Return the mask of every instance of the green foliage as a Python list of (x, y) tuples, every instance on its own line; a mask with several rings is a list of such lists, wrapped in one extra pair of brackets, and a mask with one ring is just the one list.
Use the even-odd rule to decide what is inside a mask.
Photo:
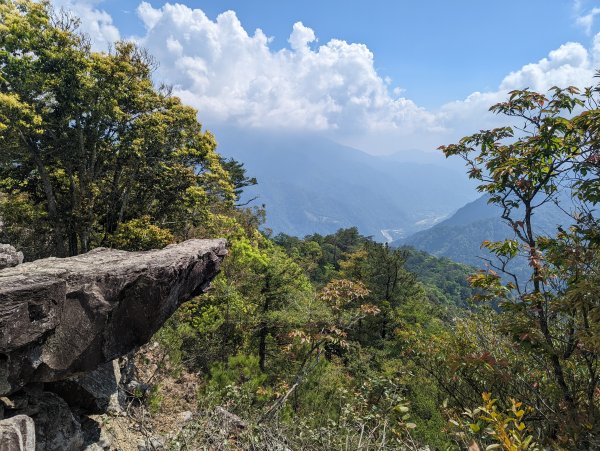
[[(44, 211), (46, 228), (53, 235), (43, 237), (51, 244), (52, 254), (63, 256), (84, 252), (95, 246), (111, 244), (143, 249), (169, 241), (168, 232), (179, 238), (186, 238), (192, 229), (209, 220), (216, 211), (231, 208), (235, 195), (231, 179), (215, 151), (216, 142), (210, 133), (202, 131), (194, 110), (162, 88), (156, 90), (151, 80), (153, 61), (144, 51), (129, 43), (116, 43), (111, 53), (92, 53), (85, 37), (77, 33), (77, 21), (66, 16), (52, 17), (49, 3), (24, 1), (0, 3), (0, 142), (3, 150), (0, 156), (1, 191), (10, 196), (29, 201), (31, 209)], [(28, 246), (28, 223), (18, 221), (22, 216), (8, 213), (2, 221), (10, 220), (13, 233)], [(244, 185), (243, 169), (234, 162), (228, 162), (240, 184)], [(155, 228), (149, 234), (143, 230), (146, 224)]]
[[(479, 190), (489, 194), (489, 200), (500, 208), (502, 218), (512, 229), (515, 238), (499, 241), (484, 241), (483, 245), (496, 257), (488, 260), (491, 270), (471, 276), (470, 283), (483, 291), (478, 297), (493, 300), (501, 307), (501, 315), (494, 319), (496, 329), (484, 333), (497, 342), (510, 337), (514, 348), (507, 356), (510, 364), (510, 357), (526, 362), (526, 367), (540, 379), (531, 383), (539, 398), (530, 403), (545, 420), (536, 426), (543, 438), (557, 446), (586, 448), (599, 446), (595, 432), (599, 427), (597, 392), (599, 388), (598, 372), (598, 297), (589, 295), (599, 290), (596, 268), (598, 264), (598, 223), (594, 218), (598, 180), (597, 149), (598, 135), (597, 87), (587, 89), (582, 93), (575, 87), (563, 89), (554, 86), (547, 95), (525, 90), (511, 92), (508, 100), (493, 106), (491, 110), (525, 122), (517, 134), (512, 126), (483, 131), (464, 138), (458, 143), (441, 148), (447, 156), (458, 155), (466, 161), (470, 177), (480, 181)], [(559, 224), (555, 234), (540, 227), (536, 213), (546, 203), (554, 203), (570, 213), (572, 225), (567, 231)], [(518, 256), (526, 258), (529, 266), (524, 276), (511, 270), (509, 263)], [(494, 370), (498, 362), (490, 348), (478, 357)], [(507, 374), (511, 397), (520, 384)], [(519, 375), (525, 382), (530, 376), (517, 369)], [(572, 201), (565, 204), (565, 197)]]
[(323, 284), (332, 279), (334, 275), (340, 268), (340, 262), (344, 259), (346, 254), (356, 250), (369, 239), (360, 235), (356, 227), (346, 229), (340, 229), (335, 234), (324, 236), (317, 234), (311, 235), (301, 239), (283, 234), (278, 235), (272, 240), (277, 244), (283, 247), (290, 256), (296, 260), (309, 275), (311, 280), (318, 284)]
[(231, 408), (242, 411), (258, 403), (261, 404), (269, 399), (269, 391), (266, 385), (267, 375), (260, 370), (258, 357), (250, 355), (239, 354), (234, 356), (229, 357), (226, 363), (216, 363), (211, 367), (210, 372), (211, 377), (205, 389), (206, 393), (213, 396), (217, 401), (224, 402)]
[(126, 250), (146, 250), (162, 248), (175, 242), (173, 234), (168, 230), (160, 228), (150, 222), (150, 217), (146, 215), (145, 216), (122, 223), (110, 239), (110, 246)]
[(467, 307), (470, 300), (474, 293), (467, 281), (468, 276), (473, 272), (473, 268), (469, 266), (454, 262), (446, 258), (438, 258), (421, 251), (410, 248), (406, 248), (407, 256), (404, 267), (411, 273), (424, 285), (428, 295), (434, 299), (436, 303), (450, 307), (454, 306)]
[(165, 323), (165, 325), (155, 334), (154, 338), (160, 345), (165, 357), (168, 358), (168, 365), (165, 365), (166, 359), (160, 362), (160, 365), (168, 368), (173, 376), (178, 377), (184, 368), (184, 360), (187, 356), (183, 351), (183, 347), (186, 339), (188, 339), (193, 335), (193, 331), (187, 322), (178, 322), (172, 318)]
[[(481, 447), (487, 451), (502, 449), (508, 451), (535, 451), (541, 449), (530, 434), (524, 421), (526, 415), (526, 408), (522, 408), (522, 403), (512, 399), (510, 409), (503, 411), (498, 409), (497, 400), (492, 398), (490, 393), (485, 392), (481, 395), (485, 404), (472, 410), (467, 408), (463, 414), (464, 419), (451, 420), (452, 424), (458, 428), (457, 436), (466, 445)], [(533, 409), (527, 409), (530, 413)]]
[(229, 173), (234, 190), (236, 201), (239, 201), (244, 188), (258, 184), (256, 178), (247, 176), (243, 167), (243, 164), (231, 158), (226, 160), (220, 157), (219, 158), (220, 162), (224, 169)]
[(49, 238), (52, 232), (51, 228), (47, 221), (47, 213), (42, 207), (31, 202), (30, 196), (24, 193), (6, 194), (0, 194), (0, 217), (3, 223), (0, 232), (3, 241), (12, 244), (23, 252), (26, 257), (31, 260), (50, 254), (52, 247), (52, 243)]
[[(599, 223), (594, 210), (600, 199), (598, 89), (553, 88), (547, 95), (519, 90), (491, 110), (525, 122), (524, 131), (506, 127), (479, 132), (441, 150), (465, 158), (469, 172), (509, 226), (510, 237), (485, 236), (490, 270), (468, 275), (470, 268), (406, 248), (396, 249), (360, 235), (355, 227), (328, 236), (316, 234), (301, 239), (280, 234), (271, 240), (258, 231), (265, 210), (237, 207), (244, 188), (256, 183), (239, 162), (219, 157), (213, 135), (201, 129), (194, 110), (152, 83), (153, 59), (132, 43), (116, 43), (111, 53), (93, 53), (71, 18), (51, 16), (49, 2), (0, 1), (0, 215), (2, 236), (32, 257), (75, 255), (99, 244), (141, 251), (192, 237), (222, 236), (229, 240), (230, 251), (209, 293), (186, 304), (155, 337), (176, 376), (185, 371), (201, 375), (199, 400), (203, 429), (196, 447), (235, 446), (249, 449), (287, 447), (302, 449), (406, 449), (486, 446), (490, 449), (597, 449), (600, 424), (598, 353), (600, 349), (600, 292)], [(561, 202), (571, 200), (572, 225), (542, 231), (536, 214), (544, 204)], [(223, 409), (229, 409), (248, 423), (241, 432), (223, 432)], [(159, 380), (145, 400), (153, 413), (160, 412), (163, 400)], [(526, 272), (511, 272), (511, 261), (526, 258)], [(448, 429), (446, 415), (459, 430)], [(481, 301), (467, 310), (469, 298)]]
[(152, 386), (147, 396), (146, 400), (145, 400), (149, 410), (151, 414), (156, 414), (160, 411), (164, 398), (161, 392), (161, 388), (159, 384), (157, 384)]

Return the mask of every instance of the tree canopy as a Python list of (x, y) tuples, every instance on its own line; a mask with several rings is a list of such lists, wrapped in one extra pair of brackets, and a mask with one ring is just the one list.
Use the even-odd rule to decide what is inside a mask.
[[(441, 148), (447, 156), (458, 155), (466, 161), (470, 177), (480, 181), (479, 190), (490, 195), (490, 201), (501, 207), (501, 219), (513, 230), (514, 238), (497, 242), (486, 241), (482, 244), (496, 256), (488, 261), (489, 269), (471, 277), (471, 284), (486, 291), (480, 297), (498, 301), (503, 313), (497, 327), (513, 338), (524, 359), (529, 359), (529, 371), (541, 377), (543, 383), (530, 387), (539, 397), (537, 412), (547, 420), (543, 427), (548, 437), (557, 436), (571, 447), (586, 448), (599, 446), (597, 433), (599, 429), (598, 394), (600, 380), (598, 376), (600, 301), (598, 296), (599, 224), (595, 209), (599, 201), (600, 177), (599, 131), (598, 87), (584, 89), (554, 87), (546, 94), (525, 90), (511, 92), (507, 100), (491, 107), (492, 111), (517, 121), (518, 125), (486, 130), (464, 138), (458, 143)], [(555, 203), (571, 217), (571, 227), (565, 228), (557, 225), (555, 235), (537, 227), (536, 211), (549, 201)], [(529, 261), (529, 277), (519, 277), (508, 269), (508, 262), (520, 255)], [(510, 281), (503, 285), (501, 275)]]
[[(3, 195), (0, 214), (14, 219), (7, 232), (11, 241), (27, 248), (29, 256), (49, 254), (64, 256), (85, 252), (94, 246), (110, 244), (114, 240), (126, 248), (128, 239), (141, 243), (135, 236), (124, 236), (125, 231), (139, 235), (141, 228), (152, 227), (154, 238), (141, 247), (155, 246), (173, 241), (172, 235), (185, 236), (209, 217), (210, 212), (230, 205), (235, 199), (234, 185), (215, 151), (216, 144), (213, 136), (201, 128), (195, 110), (185, 105), (165, 87), (155, 88), (151, 78), (154, 63), (151, 57), (131, 43), (116, 43), (111, 53), (92, 52), (87, 38), (77, 32), (77, 20), (65, 14), (53, 15), (47, 2), (13, 1), (0, 3), (0, 144), (3, 150), (0, 156), (0, 173)], [(32, 219), (52, 232), (52, 237), (35, 237), (35, 244), (23, 241)], [(230, 162), (242, 184), (247, 183), (240, 168)]]

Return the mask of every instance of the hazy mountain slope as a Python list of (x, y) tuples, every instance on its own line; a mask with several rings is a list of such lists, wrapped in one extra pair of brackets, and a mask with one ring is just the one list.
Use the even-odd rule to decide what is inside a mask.
[(460, 170), (437, 164), (401, 161), (393, 157), (377, 157), (317, 137), (300, 135), (292, 139), (272, 135), (268, 137), (246, 134), (222, 133), (219, 142), (219, 152), (244, 163), (248, 174), (257, 178), (260, 184), (247, 190), (247, 197), (260, 196), (256, 202), (267, 206), (267, 226), (276, 233), (282, 232), (298, 236), (314, 233), (329, 234), (342, 227), (357, 226), (362, 233), (383, 241), (382, 229), (395, 237), (404, 236), (427, 227), (446, 216), (475, 196), (472, 185)]
[[(427, 230), (420, 231), (404, 239), (399, 240), (394, 244), (401, 245), (408, 245), (427, 252), (433, 255), (447, 257), (458, 262), (481, 267), (483, 263), (480, 257), (489, 255), (486, 251), (481, 249), (481, 242), (485, 240), (495, 241), (513, 237), (514, 234), (509, 226), (500, 219), (501, 212), (498, 207), (487, 203), (487, 196), (483, 196), (475, 201), (468, 204), (461, 208), (452, 216)], [(534, 215), (533, 221), (536, 228), (540, 233), (554, 233), (558, 225), (569, 224), (569, 217), (554, 204), (548, 203), (540, 208)], [(514, 266), (522, 272), (528, 264), (524, 261), (520, 261)], [(568, 196), (563, 197), (564, 205), (568, 205)]]

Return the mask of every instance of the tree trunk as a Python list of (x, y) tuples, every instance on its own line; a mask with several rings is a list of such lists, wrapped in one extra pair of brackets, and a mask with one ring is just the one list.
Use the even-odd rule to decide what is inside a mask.
[(55, 252), (57, 257), (67, 257), (64, 240), (64, 234), (63, 227), (59, 219), (58, 212), (57, 203), (49, 176), (38, 151), (36, 147), (30, 143), (27, 143), (31, 154), (38, 170), (42, 183), (43, 190), (47, 201), (47, 208), (49, 217), (53, 227), (53, 232), (55, 244)]
[(263, 318), (262, 318), (258, 334), (259, 342), (258, 348), (259, 360), (259, 367), (261, 371), (265, 371), (266, 351), (266, 341), (269, 331), (268, 324), (266, 319), (266, 315), (270, 308), (270, 283), (269, 276), (267, 275), (264, 288), (262, 290), (265, 296), (265, 301), (263, 305), (263, 311), (262, 309)]
[[(563, 369), (557, 352), (553, 342), (547, 319), (545, 310), (542, 301), (539, 297), (543, 296), (541, 284), (541, 274), (539, 265), (533, 262), (533, 278), (534, 292), (537, 300), (535, 306), (537, 312), (539, 328), (543, 335), (549, 352), (549, 358), (556, 382), (560, 389), (564, 400), (568, 408), (573, 419), (577, 418), (577, 411), (576, 404), (565, 378)], [(525, 224), (528, 242), (532, 259), (537, 257), (537, 244), (533, 233), (531, 220), (532, 218), (532, 208), (530, 202), (524, 202), (525, 210)]]

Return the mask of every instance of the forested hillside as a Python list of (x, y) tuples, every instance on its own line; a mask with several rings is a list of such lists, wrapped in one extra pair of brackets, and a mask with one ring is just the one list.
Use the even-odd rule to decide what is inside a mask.
[[(491, 253), (480, 246), (483, 241), (500, 241), (516, 237), (515, 233), (502, 217), (502, 207), (489, 202), (491, 196), (483, 195), (479, 199), (467, 204), (450, 217), (425, 230), (417, 232), (405, 238), (393, 242), (391, 246), (412, 246), (436, 256), (449, 258), (454, 261), (474, 266), (480, 268), (485, 268)], [(568, 227), (572, 221), (570, 213), (576, 210), (576, 206), (570, 192), (565, 191), (558, 193), (556, 202), (548, 202), (537, 209), (535, 219), (537, 227), (541, 234), (553, 234), (559, 226)], [(527, 258), (516, 258), (511, 264), (511, 268), (522, 277), (526, 277), (528, 269), (528, 263)]]
[[(477, 133), (441, 149), (448, 157), (465, 159), (470, 177), (493, 205), (482, 222), (472, 221), (488, 210), (481, 199), (458, 214), (429, 241), (445, 254), (482, 245), (490, 252), (488, 272), (409, 248), (394, 248), (364, 236), (354, 227), (299, 237), (261, 232), (265, 211), (242, 204), (255, 175), (240, 162), (219, 156), (215, 137), (197, 122), (201, 114), (152, 81), (153, 58), (131, 42), (116, 43), (110, 52), (94, 52), (71, 16), (53, 14), (46, 2), (0, 0), (0, 236), (24, 252), (27, 258), (76, 256), (99, 246), (130, 250), (154, 249), (192, 238), (227, 238), (229, 251), (209, 292), (183, 305), (153, 339), (153, 343), (132, 356), (132, 371), (144, 376), (144, 383), (127, 390), (127, 413), (119, 417), (106, 412), (94, 418), (99, 428), (121, 431), (119, 448), (133, 447), (127, 437), (159, 435), (171, 449), (257, 449), (330, 450), (462, 449), (479, 450), (599, 449), (600, 445), (600, 381), (598, 363), (600, 348), (600, 229), (596, 207), (600, 199), (600, 111), (596, 107), (600, 90), (554, 89), (544, 95), (527, 90), (511, 92), (509, 99), (491, 108), (502, 117), (524, 121), (527, 133), (507, 127)], [(538, 221), (543, 209), (566, 196), (573, 200), (568, 226), (556, 229)], [(509, 263), (519, 257), (528, 262), (520, 274), (511, 273)], [(490, 233), (490, 225), (508, 227), (509, 235)], [(289, 160), (290, 173), (302, 167), (296, 160)], [(413, 197), (417, 203), (436, 191)], [(185, 425), (173, 420), (186, 412)]]

